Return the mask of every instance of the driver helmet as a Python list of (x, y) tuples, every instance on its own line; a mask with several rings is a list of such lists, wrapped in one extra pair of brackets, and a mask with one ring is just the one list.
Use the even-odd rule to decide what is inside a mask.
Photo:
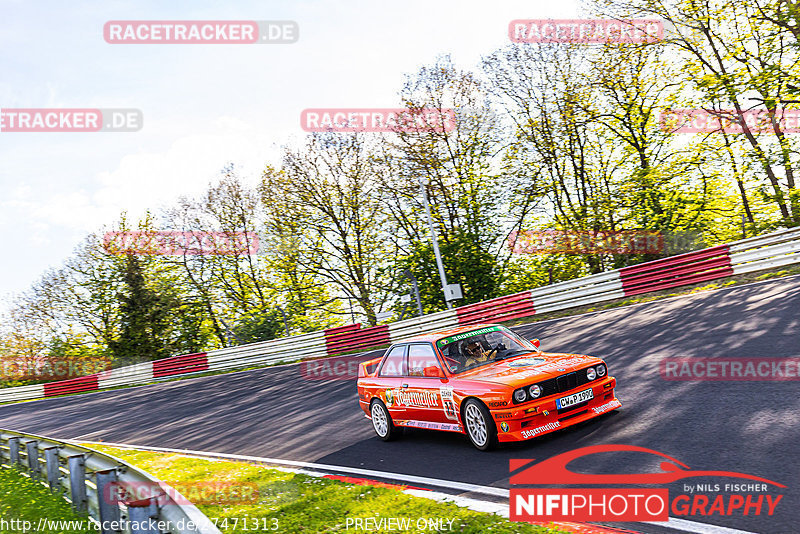
[(482, 345), (477, 339), (467, 340), (464, 344), (464, 351), (465, 355), (469, 358), (480, 358), (484, 356), (484, 349)]

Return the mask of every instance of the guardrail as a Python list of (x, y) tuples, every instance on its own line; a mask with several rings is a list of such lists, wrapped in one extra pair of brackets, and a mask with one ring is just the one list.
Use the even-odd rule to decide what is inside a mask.
[(362, 324), (359, 323), (325, 330), (325, 342), (328, 355), (336, 355), (347, 352), (390, 344), (390, 340), (389, 329), (387, 325), (382, 325), (366, 328), (361, 328)]
[(619, 272), (625, 296), (629, 296), (712, 280), (733, 274), (727, 245), (702, 250), (670, 257), (620, 269)]
[(154, 361), (152, 371), (154, 378), (157, 378), (189, 373), (200, 372), (208, 370), (208, 362), (207, 353), (197, 353), (195, 354), (181, 355)]
[(458, 323), (463, 325), (487, 322), (500, 322), (527, 317), (536, 314), (530, 290), (516, 294), (497, 298), (456, 308)]
[(0, 402), (20, 401), (127, 385), (147, 383), (157, 379), (197, 372), (230, 370), (315, 359), (347, 352), (372, 348), (408, 339), (420, 333), (485, 322), (502, 322), (575, 307), (600, 303), (629, 296), (703, 282), (729, 276), (800, 263), (800, 228), (793, 228), (710, 248), (554, 284), (466, 306), (369, 328), (363, 328), (358, 324), (190, 355), (184, 355), (115, 369), (86, 377), (51, 383), (0, 389)]
[[(66, 499), (79, 514), (85, 514), (97, 523), (97, 530), (103, 533), (158, 534), (169, 532), (173, 534), (220, 534), (220, 530), (193, 504), (183, 504), (186, 499), (168, 485), (148, 473), (112, 456), (93, 449), (41, 436), (0, 429), (0, 465), (18, 468), (27, 473), (30, 478), (43, 484)], [(131, 500), (110, 497), (120, 495), (117, 488), (146, 486), (148, 493), (145, 497)]]

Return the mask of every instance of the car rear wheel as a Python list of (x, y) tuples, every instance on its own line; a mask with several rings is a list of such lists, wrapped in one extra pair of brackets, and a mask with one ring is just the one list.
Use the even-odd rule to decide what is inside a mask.
[(396, 427), (393, 422), (389, 413), (383, 402), (377, 399), (373, 399), (370, 409), (373, 427), (379, 438), (385, 441), (389, 441), (395, 439), (400, 436), (402, 432), (402, 428)]
[(497, 430), (488, 408), (476, 399), (468, 399), (465, 404), (463, 415), (464, 425), (468, 436), (473, 445), (480, 450), (485, 451), (489, 450), (495, 447), (497, 443)]

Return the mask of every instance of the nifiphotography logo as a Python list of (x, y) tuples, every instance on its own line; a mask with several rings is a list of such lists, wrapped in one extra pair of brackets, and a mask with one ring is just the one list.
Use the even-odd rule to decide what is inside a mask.
[[(776, 488), (787, 488), (782, 484), (757, 476), (736, 472), (692, 469), (678, 460), (655, 450), (629, 445), (598, 445), (578, 449), (560, 454), (532, 465), (535, 460), (521, 459), (510, 459), (511, 482), (510, 501), (510, 521), (548, 521), (561, 520), (584, 521), (668, 521), (670, 513), (674, 516), (765, 516), (772, 516), (783, 497)], [(609, 452), (644, 453), (661, 457), (660, 472), (621, 474), (587, 474), (570, 471), (567, 466), (570, 462), (590, 455)], [(665, 487), (645, 488), (637, 487), (642, 485), (666, 485), (683, 479), (701, 477), (704, 481), (694, 484), (684, 484), (681, 492), (670, 500), (669, 489)], [(573, 488), (550, 487), (546, 488), (513, 487), (513, 486), (541, 486), (590, 485), (607, 487)], [(729, 479), (720, 483), (707, 483), (708, 477)]]

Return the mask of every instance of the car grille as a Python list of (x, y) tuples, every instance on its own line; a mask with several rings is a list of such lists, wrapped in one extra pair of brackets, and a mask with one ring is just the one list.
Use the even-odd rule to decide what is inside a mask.
[(545, 381), (538, 384), (543, 388), (543, 393), (540, 398), (556, 394), (565, 392), (590, 382), (586, 375), (586, 369), (582, 369), (578, 371), (569, 373)]

